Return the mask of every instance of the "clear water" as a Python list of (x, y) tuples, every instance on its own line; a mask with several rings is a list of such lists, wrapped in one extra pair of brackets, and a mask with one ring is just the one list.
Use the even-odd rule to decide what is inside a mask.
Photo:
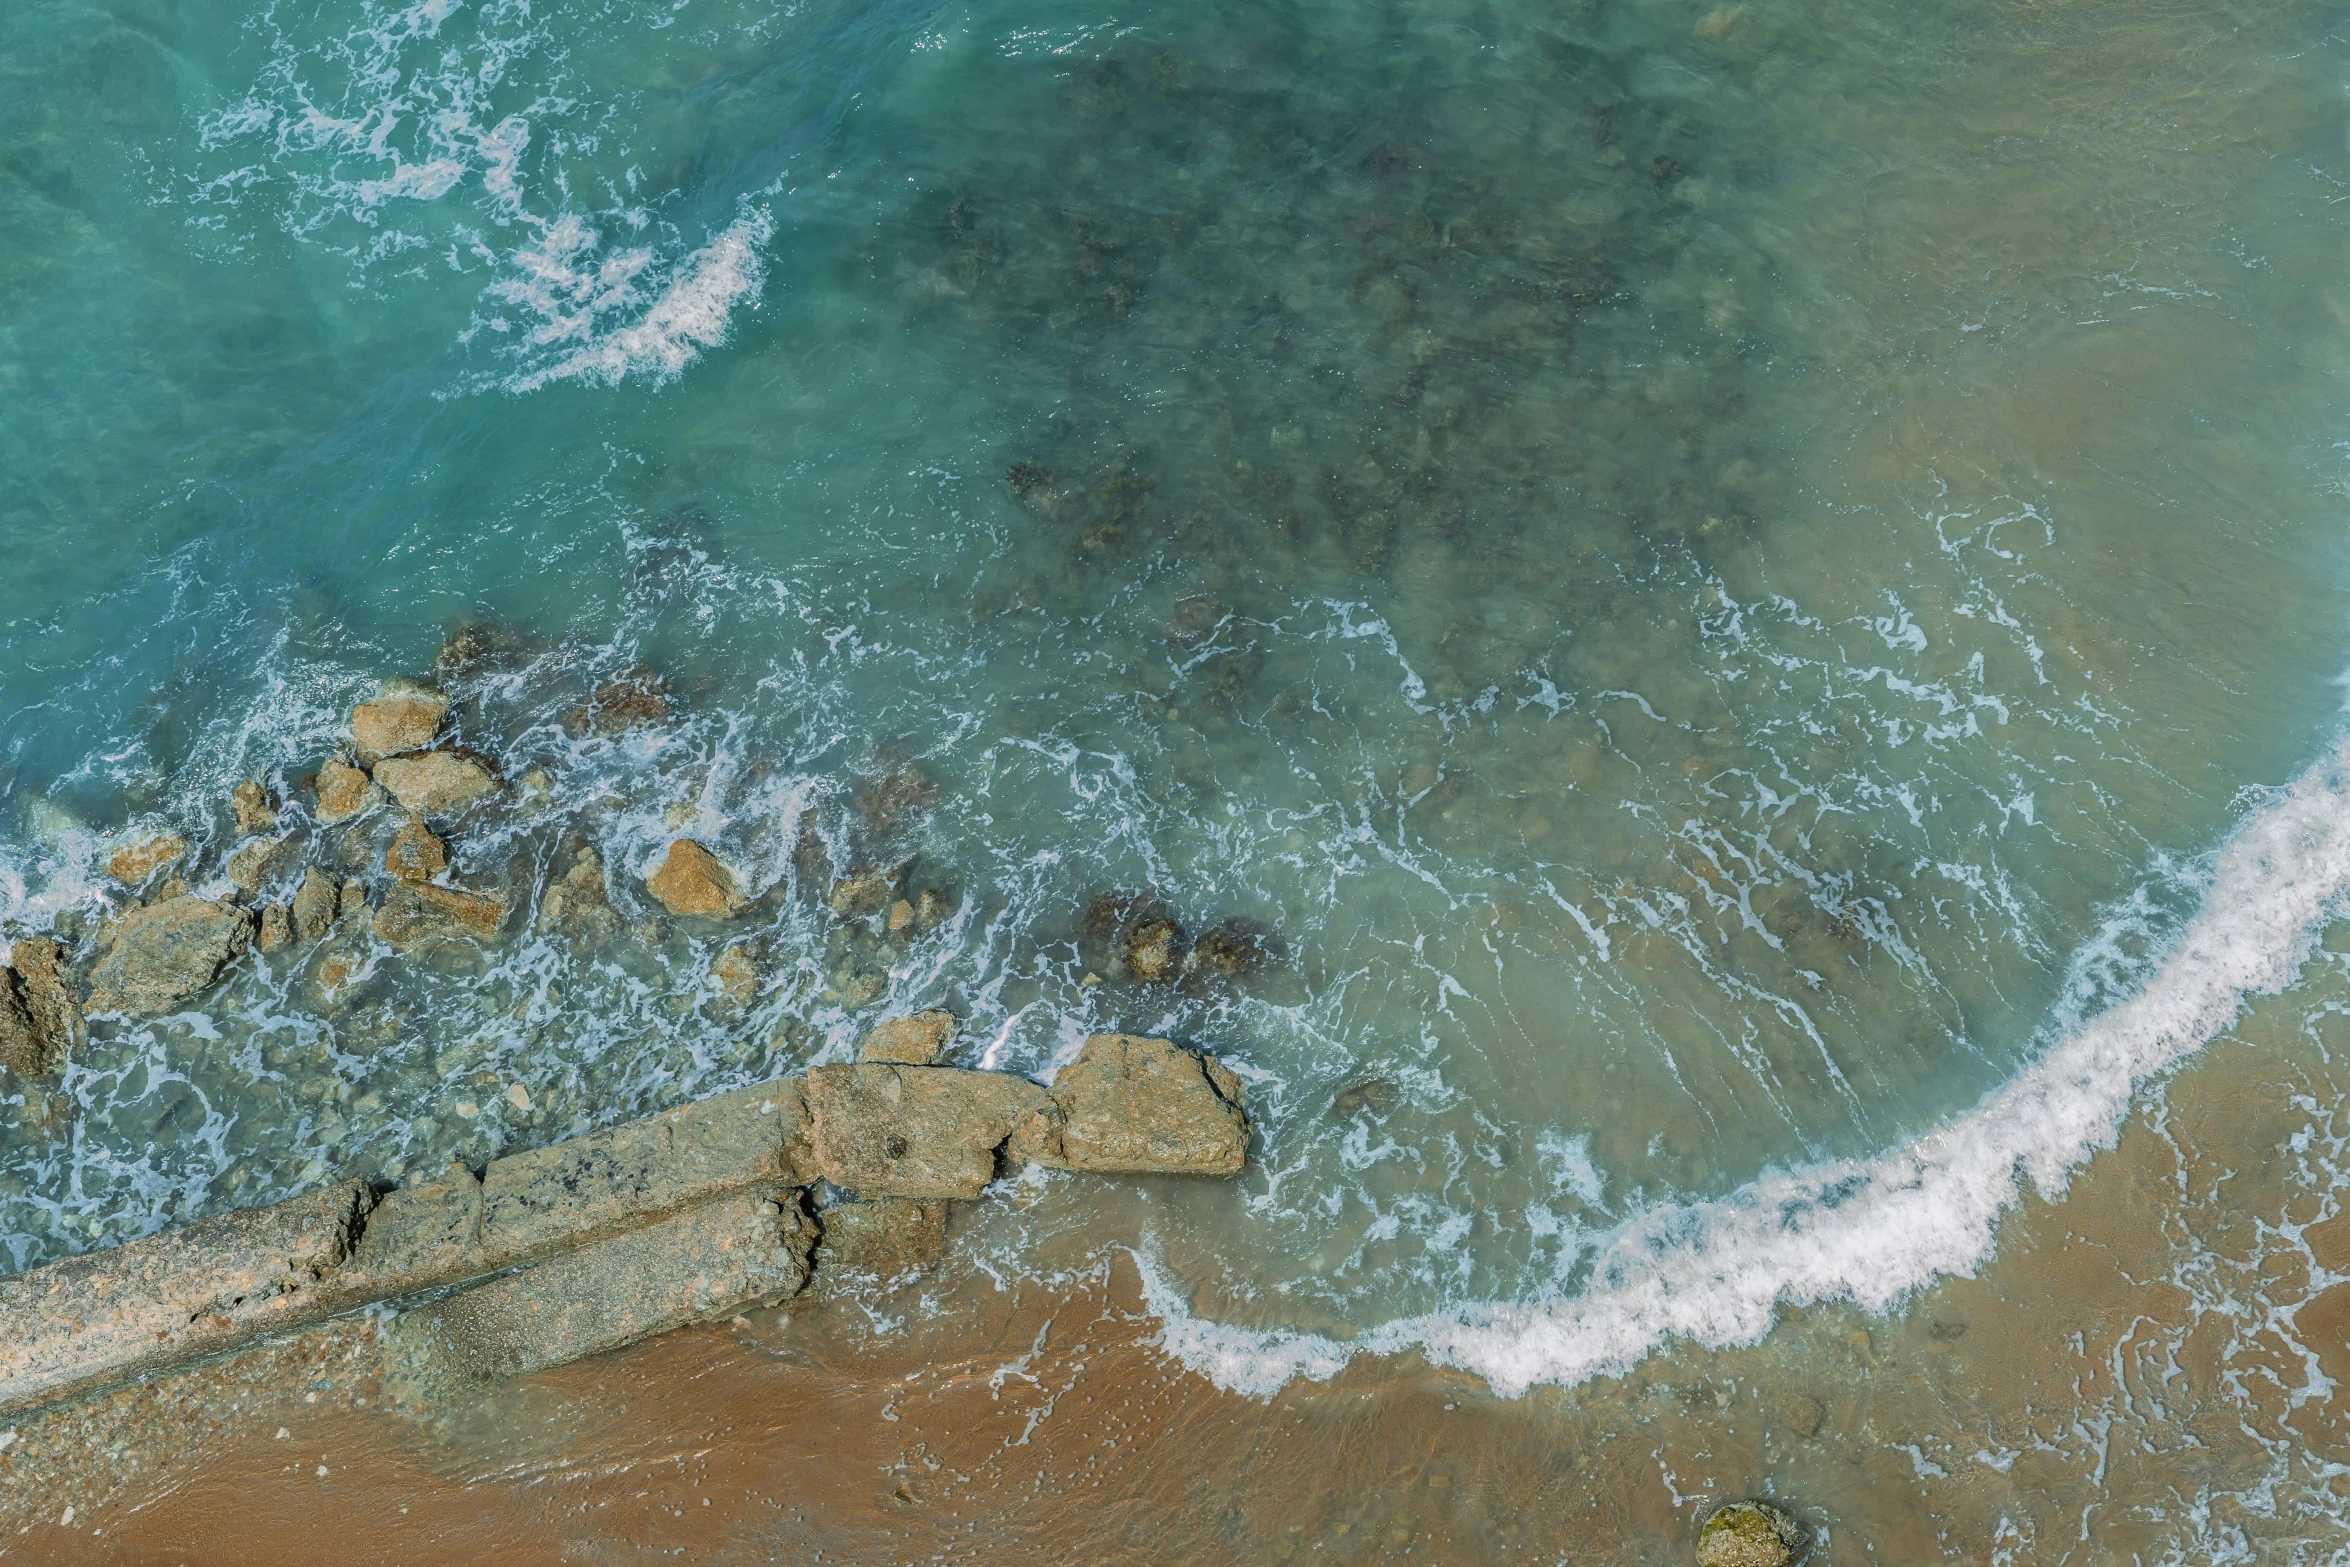
[[(351, 1171), (398, 1179), (846, 1053), (872, 1016), (943, 1003), (972, 1019), (968, 1060), (1045, 1074), (1096, 1029), (1173, 1033), (1223, 1053), (1251, 1079), (1259, 1160), (1238, 1189), (1052, 1190), (1017, 1221), (1140, 1240), (1202, 1366), (1249, 1386), (1326, 1364), (1351, 1340), (1439, 1347), (1512, 1387), (1626, 1364), (1675, 1335), (1752, 1337), (1780, 1297), (1893, 1305), (1916, 1282), (1979, 1262), (2017, 1161), (2052, 1196), (2145, 1074), (2190, 1056), (2247, 992), (2284, 986), (2345, 883), (2331, 841), (2344, 628), (2344, 13), (2328, 6), (1490, 4), (918, 7), (183, 3), (14, 6), (0, 22), (0, 537), (0, 896), (19, 934), (122, 897), (96, 869), (113, 846), (170, 825), (219, 863), (237, 779), (299, 787), (380, 677), (428, 673), (451, 627), (490, 624), (508, 652), (454, 678), (462, 740), (548, 782), (459, 825), (454, 877), (521, 910), (489, 953), (417, 962), (359, 942), (247, 964), (191, 1014), (100, 1025), (57, 1095), (27, 1089), (0, 1151), (0, 1230), (20, 1266)], [(1111, 892), (1154, 893), (1193, 933), (1235, 917), (1278, 931), (1287, 963), (1233, 984), (1103, 984), (1083, 911)], [(914, 941), (851, 940), (817, 902), (808, 833), (836, 866), (905, 860), (956, 912)], [(775, 899), (725, 933), (659, 923), (639, 878), (678, 830), (704, 838)], [(580, 739), (563, 722), (598, 681), (639, 666), (673, 682), (672, 725)], [(585, 945), (534, 915), (583, 844), (608, 866), (620, 935)], [(1978, 1160), (1944, 1206), (1879, 1202), (1864, 1180), (1956, 1145)], [(705, 976), (729, 940), (759, 945), (769, 982), (746, 1017)], [(2017, 1131), (2011, 1084), (2070, 1109)], [(1607, 1303), (1653, 1287), (1681, 1304), (1616, 1319)], [(367, 967), (331, 1002), (317, 970), (338, 955)]]

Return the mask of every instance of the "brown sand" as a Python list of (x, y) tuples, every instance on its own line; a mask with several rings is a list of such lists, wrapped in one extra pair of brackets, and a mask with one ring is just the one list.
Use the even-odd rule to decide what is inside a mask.
[(2276, 1042), (2228, 1041), (2146, 1107), (2062, 1203), (2027, 1202), (1981, 1279), (1945, 1281), (1889, 1320), (1834, 1306), (1787, 1312), (1765, 1345), (1719, 1352), (1684, 1346), (1617, 1378), (1510, 1400), (1414, 1358), (1360, 1360), (1334, 1380), (1257, 1401), (1224, 1394), (1159, 1351), (1129, 1262), (1105, 1262), (1075, 1288), (1005, 1290), (966, 1274), (699, 1330), (525, 1380), (486, 1405), (419, 1416), (385, 1409), (362, 1322), (24, 1423), (0, 1454), (0, 1558), (132, 1563), (947, 1562), (996, 1557), (1052, 1562), (1685, 1562), (1706, 1509), (1741, 1494), (1781, 1497), (1822, 1529), (1820, 1563), (2152, 1561), (2183, 1539), (2188, 1560), (2339, 1561), (2350, 1478), (2345, 1399), (2313, 1375), (2350, 1379), (2350, 1218), (2338, 1217), (2346, 1085)]

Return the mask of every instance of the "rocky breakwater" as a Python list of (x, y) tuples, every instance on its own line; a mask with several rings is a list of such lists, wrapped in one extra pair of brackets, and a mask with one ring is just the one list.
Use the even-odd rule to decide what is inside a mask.
[(957, 1022), (936, 1011), (879, 1025), (857, 1060), (711, 1097), (652, 1117), (384, 1192), (350, 1180), (265, 1208), (233, 1212), (0, 1280), (0, 1416), (93, 1391), (369, 1304), (409, 1301), (388, 1334), (400, 1383), (418, 1391), (482, 1384), (799, 1295), (815, 1270), (888, 1272), (937, 1260), (948, 1202), (974, 1200), (1004, 1170), (1031, 1161), (1064, 1169), (1229, 1175), (1243, 1168), (1249, 1131), (1237, 1081), (1214, 1060), (1164, 1040), (1098, 1035), (1049, 1087), (1015, 1076), (939, 1065)]

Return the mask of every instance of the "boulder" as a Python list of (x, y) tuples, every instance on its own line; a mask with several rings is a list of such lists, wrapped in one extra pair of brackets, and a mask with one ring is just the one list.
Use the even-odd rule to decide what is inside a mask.
[(829, 906), (835, 915), (844, 919), (857, 918), (879, 913), (891, 905), (901, 874), (886, 870), (860, 869), (837, 882), (829, 895)]
[(670, 686), (667, 680), (651, 670), (633, 669), (597, 687), (584, 705), (566, 716), (566, 726), (574, 736), (612, 736), (636, 727), (663, 724), (671, 717)]
[(365, 772), (339, 759), (332, 759), (322, 766), (317, 777), (318, 799), (318, 819), (322, 824), (332, 825), (364, 813), (382, 801), (384, 793)]
[(815, 1254), (815, 1268), (821, 1273), (842, 1269), (893, 1278), (935, 1263), (944, 1252), (948, 1207), (944, 1201), (921, 1201), (902, 1197), (840, 1203), (820, 1213), (821, 1239)]
[(673, 841), (662, 863), (647, 878), (646, 887), (672, 914), (724, 918), (739, 914), (748, 903), (736, 875), (705, 848), (690, 838)]
[(232, 793), (232, 808), (237, 836), (246, 837), (271, 832), (277, 824), (280, 803), (270, 789), (260, 781), (249, 779), (238, 784)]
[(85, 1040), (86, 1030), (59, 942), (42, 936), (16, 942), (10, 968), (0, 968), (0, 1062), (24, 1078), (46, 1075), (60, 1069)]
[(975, 1198), (995, 1176), (996, 1152), (1026, 1121), (1051, 1114), (1052, 1102), (1043, 1087), (1009, 1074), (872, 1063), (813, 1067), (807, 1075), (805, 1094), (810, 1121), (810, 1154), (816, 1173), (864, 1197)]
[(892, 1019), (876, 1024), (859, 1047), (859, 1060), (921, 1066), (935, 1065), (942, 1059), (946, 1046), (960, 1025), (954, 1014), (932, 1009), (906, 1018)]
[(264, 887), (291, 873), (300, 856), (300, 845), (292, 836), (252, 839), (231, 853), (224, 867), (225, 873), (242, 897), (249, 900), (257, 896)]
[(305, 942), (320, 940), (339, 917), (342, 888), (340, 880), (331, 872), (315, 865), (308, 868), (292, 899), (290, 910), (294, 936)]
[(227, 963), (248, 949), (254, 932), (254, 915), (234, 905), (185, 894), (126, 913), (110, 923), (100, 935), (101, 955), (92, 974), (91, 1011), (144, 1015), (162, 1012), (200, 993), (213, 983)]
[(1058, 1073), (1052, 1087), (1055, 1123), (1022, 1138), (1011, 1155), (1056, 1167), (1110, 1173), (1235, 1174), (1243, 1168), (1249, 1131), (1239, 1080), (1211, 1056), (1199, 1055), (1162, 1039), (1105, 1034), (1089, 1039), (1076, 1060)]
[(265, 952), (276, 951), (291, 945), (294, 935), (290, 908), (286, 905), (273, 903), (260, 911), (255, 941), (258, 949)]
[(144, 884), (158, 871), (185, 858), (189, 847), (185, 839), (177, 833), (167, 833), (117, 851), (107, 862), (107, 873), (117, 880), (134, 887)]
[(392, 885), (374, 919), (375, 932), (394, 947), (404, 949), (452, 939), (489, 940), (498, 934), (504, 915), (504, 901), (450, 888), (405, 881)]
[(351, 728), (355, 744), (362, 757), (382, 757), (420, 749), (433, 743), (450, 708), (450, 699), (438, 691), (416, 685), (389, 686), (373, 701), (357, 706), (351, 714)]
[(390, 758), (375, 765), (374, 781), (408, 811), (421, 816), (448, 816), (494, 792), (498, 785), (488, 770), (473, 758), (451, 751), (436, 751)]
[(385, 869), (398, 880), (405, 882), (429, 882), (448, 866), (449, 861), (445, 843), (433, 833), (420, 817), (411, 817), (398, 831), (387, 851)]
[(619, 931), (619, 919), (610, 908), (601, 860), (592, 847), (581, 847), (569, 869), (549, 887), (540, 904), (540, 923), (558, 929), (580, 940), (608, 939)]
[(1752, 1500), (1731, 1503), (1714, 1511), (1703, 1525), (1696, 1554), (1699, 1567), (1790, 1567), (1805, 1539), (1800, 1525), (1786, 1513), (1767, 1503)]

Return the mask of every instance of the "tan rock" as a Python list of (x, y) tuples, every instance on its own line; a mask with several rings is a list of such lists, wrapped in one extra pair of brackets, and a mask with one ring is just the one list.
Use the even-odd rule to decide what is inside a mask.
[(834, 914), (842, 918), (858, 918), (877, 913), (888, 907), (894, 895), (899, 877), (889, 871), (868, 869), (854, 872), (837, 883), (830, 892), (829, 905)]
[(878, 1064), (817, 1066), (808, 1072), (805, 1094), (811, 1122), (810, 1153), (818, 1174), (864, 1197), (975, 1198), (995, 1176), (996, 1153), (1022, 1121), (1052, 1107), (1044, 1089), (1022, 1078), (1005, 1074)]
[(258, 949), (266, 952), (280, 950), (290, 945), (294, 939), (291, 912), (288, 906), (281, 904), (271, 904), (260, 911), (255, 941)]
[(935, 927), (952, 913), (953, 904), (937, 889), (924, 889), (914, 901), (915, 924), (918, 930), (927, 931)]
[(63, 948), (53, 938), (35, 937), (16, 942), (12, 955), (12, 967), (0, 969), (0, 1062), (24, 1078), (43, 1076), (61, 1069), (85, 1040), (86, 1029), (67, 969)]
[(242, 898), (253, 899), (266, 886), (289, 874), (299, 861), (300, 846), (292, 836), (253, 839), (232, 852), (223, 869)]
[(118, 881), (134, 887), (144, 884), (158, 871), (185, 858), (189, 848), (185, 839), (177, 833), (166, 833), (118, 851), (107, 861), (107, 873)]
[(1058, 1128), (1013, 1149), (1014, 1154), (1058, 1167), (1110, 1173), (1234, 1174), (1244, 1166), (1249, 1127), (1240, 1105), (1241, 1084), (1222, 1064), (1164, 1040), (1104, 1034), (1089, 1039), (1077, 1059), (1056, 1075), (1051, 1094), (1058, 1113)]
[(747, 902), (736, 875), (700, 844), (687, 838), (673, 841), (662, 863), (647, 879), (647, 890), (674, 914), (724, 918), (739, 914)]
[(916, 924), (914, 905), (901, 897), (891, 906), (887, 922), (887, 932), (893, 938), (901, 938), (913, 930)]
[(949, 1204), (896, 1197), (838, 1204), (820, 1213), (822, 1235), (814, 1260), (818, 1273), (844, 1269), (891, 1279), (936, 1263), (944, 1251)]
[(940, 1010), (930, 1010), (904, 1018), (887, 1020), (873, 1026), (859, 1047), (859, 1060), (921, 1066), (937, 1065), (960, 1023), (953, 1014)]
[(277, 824), (280, 802), (262, 781), (248, 779), (239, 783), (232, 793), (232, 808), (237, 836), (244, 837), (271, 832)]
[(748, 1010), (756, 1000), (761, 978), (759, 967), (748, 949), (739, 943), (728, 946), (713, 962), (709, 973), (718, 990), (718, 1002), (721, 1012), (739, 1014)]
[(213, 983), (224, 966), (250, 946), (255, 919), (247, 910), (190, 895), (174, 898), (126, 913), (110, 923), (100, 935), (102, 954), (92, 974), (91, 1011), (142, 1014), (159, 1013), (202, 992)]
[(321, 940), (340, 915), (342, 885), (335, 874), (315, 865), (308, 868), (292, 899), (290, 910), (293, 932), (297, 939), (307, 942)]
[(379, 804), (384, 798), (383, 792), (365, 772), (339, 759), (332, 759), (322, 766), (318, 775), (318, 819), (322, 824), (331, 825), (359, 815)]
[(492, 940), (498, 933), (505, 913), (502, 900), (429, 884), (398, 882), (388, 891), (374, 921), (375, 932), (394, 947), (405, 949), (449, 939)]
[(472, 758), (453, 751), (436, 751), (389, 758), (375, 765), (374, 781), (407, 810), (421, 816), (447, 816), (495, 792), (497, 783), (488, 770)]
[(1740, 1501), (1718, 1508), (1703, 1525), (1696, 1555), (1699, 1567), (1789, 1567), (1804, 1540), (1800, 1524), (1779, 1509), (1759, 1501)]
[(423, 748), (434, 741), (450, 707), (449, 698), (436, 690), (415, 686), (388, 687), (376, 700), (355, 707), (350, 719), (355, 745), (362, 756), (382, 757)]
[(448, 866), (449, 861), (445, 843), (433, 833), (420, 817), (412, 817), (399, 829), (387, 851), (386, 868), (397, 880), (409, 882), (429, 882)]

